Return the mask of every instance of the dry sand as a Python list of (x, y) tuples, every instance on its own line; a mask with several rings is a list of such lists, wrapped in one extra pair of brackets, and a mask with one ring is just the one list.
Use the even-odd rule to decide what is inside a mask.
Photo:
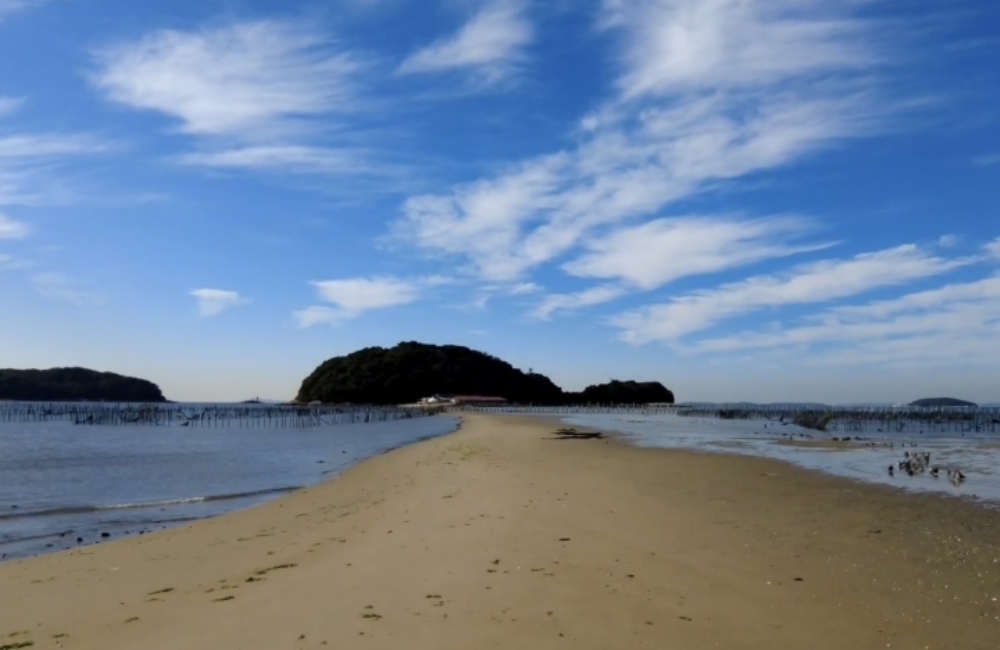
[(151, 535), (0, 565), (0, 647), (108, 649), (404, 648), (409, 649), (552, 648), (763, 649), (1000, 648), (1000, 515), (981, 506), (943, 497), (917, 496), (811, 473), (769, 460), (633, 448), (609, 440), (552, 440), (553, 422), (467, 416), (461, 432), (394, 451), (362, 464), (333, 481), (250, 510)]

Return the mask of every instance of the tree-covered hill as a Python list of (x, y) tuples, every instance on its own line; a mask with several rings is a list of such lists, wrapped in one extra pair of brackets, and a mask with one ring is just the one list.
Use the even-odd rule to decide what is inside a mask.
[(158, 385), (146, 380), (128, 377), (108, 372), (100, 372), (83, 368), (55, 368), (47, 370), (28, 370), (0, 369), (0, 400), (33, 401), (85, 401), (134, 402), (166, 402)]
[(409, 403), (437, 394), (499, 396), (513, 403), (553, 404), (594, 403), (630, 403), (673, 402), (673, 394), (659, 383), (614, 382), (598, 386), (591, 386), (581, 393), (566, 393), (544, 375), (531, 372), (526, 373), (495, 357), (466, 347), (451, 345), (438, 346), (414, 342), (404, 342), (392, 348), (372, 347), (326, 361), (314, 370), (303, 382), (295, 401), (301, 402), (394, 404)]
[(561, 399), (562, 391), (545, 376), (532, 373), (524, 373), (498, 358), (464, 347), (451, 345), (439, 346), (405, 341), (392, 348), (372, 347), (363, 349), (348, 355), (327, 360), (303, 381), (297, 398), (299, 402), (320, 401), (328, 403), (343, 402), (385, 404), (414, 402), (423, 397), (439, 394), (491, 395), (504, 397), (510, 401), (523, 402), (554, 403)]
[(673, 403), (675, 399), (673, 393), (659, 382), (644, 382), (612, 380), (610, 383), (589, 386), (574, 400), (578, 403), (603, 404), (637, 404), (660, 403)]
[(923, 398), (910, 403), (910, 406), (921, 407), (978, 407), (975, 403), (970, 402), (954, 398)]

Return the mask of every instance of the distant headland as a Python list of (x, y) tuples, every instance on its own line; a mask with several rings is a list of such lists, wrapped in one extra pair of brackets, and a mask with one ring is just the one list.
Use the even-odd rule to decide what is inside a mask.
[(391, 348), (371, 347), (325, 361), (302, 382), (295, 402), (394, 404), (412, 403), (434, 395), (466, 395), (498, 397), (512, 403), (555, 404), (607, 404), (674, 403), (674, 394), (659, 382), (614, 381), (587, 387), (583, 392), (566, 392), (544, 375), (530, 370), (526, 373), (498, 358), (466, 347), (454, 345), (433, 345), (414, 342), (403, 342)]
[(108, 372), (101, 372), (83, 368), (74, 367), (43, 370), (29, 369), (25, 370), (9, 369), (0, 369), (0, 400), (23, 401), (93, 401), (163, 403), (167, 401), (157, 385), (149, 381)]
[(909, 406), (918, 407), (966, 407), (977, 408), (978, 404), (954, 398), (923, 398), (910, 403)]

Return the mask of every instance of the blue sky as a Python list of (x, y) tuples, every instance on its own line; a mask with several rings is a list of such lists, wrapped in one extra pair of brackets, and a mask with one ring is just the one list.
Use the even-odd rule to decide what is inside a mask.
[(291, 398), (305, 374), (327, 357), (406, 340), (469, 345), (546, 374), (569, 390), (616, 377), (663, 381), (683, 400), (897, 401), (938, 394), (1000, 402), (1000, 5), (979, 0), (946, 4), (919, 0), (456, 0), (222, 1), (0, 0), (0, 367), (86, 366), (149, 378), (178, 400)]

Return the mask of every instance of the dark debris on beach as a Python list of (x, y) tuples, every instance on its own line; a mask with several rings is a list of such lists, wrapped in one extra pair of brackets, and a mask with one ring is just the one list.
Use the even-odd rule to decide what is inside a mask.
[(604, 439), (604, 434), (600, 432), (582, 432), (572, 428), (560, 428), (554, 432), (556, 439), (565, 440)]

